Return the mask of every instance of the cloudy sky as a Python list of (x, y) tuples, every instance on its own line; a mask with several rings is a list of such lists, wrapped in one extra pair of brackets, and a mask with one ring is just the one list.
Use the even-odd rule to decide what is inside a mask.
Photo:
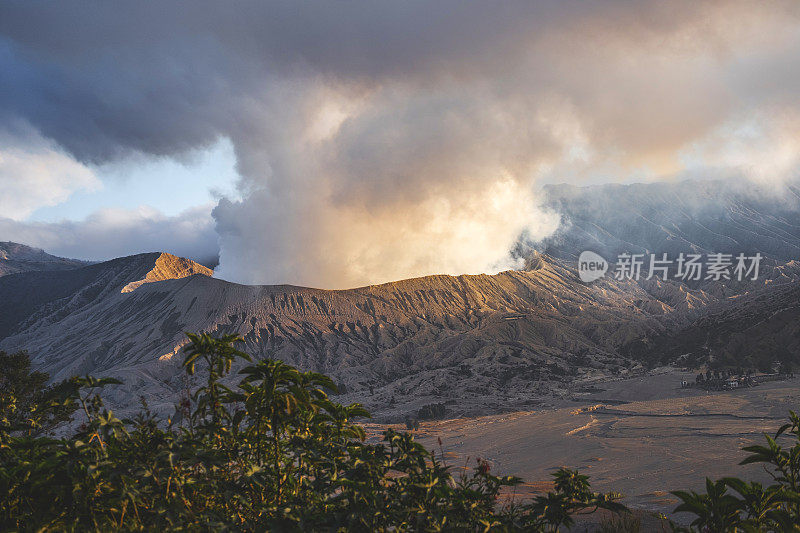
[(578, 184), (714, 177), (777, 183), (796, 176), (800, 152), (800, 11), (799, 2), (672, 1), (414, 2), (75, 2), (41, 3), (7, 0), (0, 4), (0, 238), (39, 246), (61, 255), (98, 260), (142, 251), (163, 250), (204, 260), (219, 256), (218, 276), (232, 281), (343, 287), (433, 273), (486, 273), (515, 265), (508, 252), (522, 235), (535, 240), (555, 230), (560, 216), (540, 208), (540, 186), (556, 181)]

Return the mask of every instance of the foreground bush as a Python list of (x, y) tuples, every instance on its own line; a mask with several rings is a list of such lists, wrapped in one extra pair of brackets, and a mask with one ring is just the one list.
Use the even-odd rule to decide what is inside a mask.
[[(563, 468), (555, 474), (554, 491), (523, 505), (497, 505), (501, 488), (519, 484), (518, 478), (492, 476), (488, 464), (480, 461), (472, 472), (454, 477), (446, 465), (407, 434), (387, 430), (381, 444), (365, 444), (365, 432), (355, 421), (370, 415), (358, 404), (343, 406), (330, 400), (327, 393), (336, 389), (332, 381), (323, 375), (300, 371), (277, 360), (263, 360), (242, 368), (241, 381), (235, 391), (221, 382), (236, 359), (251, 360), (235, 347), (235, 336), (190, 335), (184, 365), (188, 374), (203, 373), (206, 382), (182, 405), (182, 412), (166, 428), (158, 424), (145, 405), (135, 420), (120, 420), (104, 407), (100, 394), (103, 387), (120, 382), (112, 379), (75, 378), (39, 396), (41, 405), (31, 405), (31, 395), (23, 402), (11, 386), (4, 391), (0, 424), (0, 527), (4, 530), (135, 530), (139, 529), (238, 530), (382, 530), (411, 531), (517, 529), (548, 532), (572, 523), (573, 514), (603, 508), (620, 512), (619, 495), (591, 493), (587, 477)], [(86, 422), (69, 438), (39, 436), (37, 429), (76, 408)], [(36, 383), (43, 385), (42, 375), (35, 375)]]
[[(203, 375), (204, 383), (182, 405), (168, 425), (156, 421), (144, 404), (135, 420), (120, 420), (103, 405), (100, 393), (105, 386), (120, 383), (113, 379), (75, 378), (48, 388), (46, 375), (31, 371), (27, 356), (0, 354), (0, 529), (25, 531), (146, 530), (341, 531), (476, 531), (501, 530), (554, 531), (573, 524), (575, 515), (605, 509), (618, 515), (600, 524), (602, 531), (637, 531), (641, 523), (618, 502), (621, 494), (592, 492), (587, 477), (565, 468), (554, 473), (554, 490), (525, 503), (504, 503), (498, 499), (503, 488), (518, 485), (519, 478), (493, 476), (487, 463), (479, 461), (473, 471), (454, 476), (449, 467), (405, 433), (386, 431), (380, 444), (368, 444), (358, 419), (370, 416), (360, 404), (340, 405), (327, 396), (337, 388), (325, 375), (300, 371), (278, 360), (251, 361), (249, 356), (235, 348), (236, 336), (190, 335), (184, 365), (186, 373)], [(800, 531), (800, 417), (791, 412), (791, 420), (762, 446), (751, 446), (743, 464), (763, 463), (775, 481), (768, 486), (732, 478), (706, 482), (706, 493), (675, 491), (682, 502), (675, 511), (689, 513), (694, 521), (687, 529), (671, 525), (674, 530), (711, 532)], [(76, 412), (85, 422), (71, 435), (59, 439), (46, 434)], [(251, 362), (240, 371), (241, 381), (234, 390), (222, 383), (237, 358)]]
[[(800, 418), (796, 413), (790, 412), (790, 421), (779, 429), (773, 437), (766, 436), (767, 445), (748, 446), (743, 449), (751, 453), (740, 464), (761, 463), (774, 482), (766, 487), (756, 482), (747, 482), (737, 478), (730, 477), (715, 481), (706, 478), (706, 493), (679, 491), (673, 492), (683, 501), (674, 511), (691, 513), (694, 517), (691, 530), (698, 531), (728, 532), (769, 531), (781, 532), (800, 531)], [(792, 445), (789, 449), (778, 444), (783, 436), (790, 436)]]

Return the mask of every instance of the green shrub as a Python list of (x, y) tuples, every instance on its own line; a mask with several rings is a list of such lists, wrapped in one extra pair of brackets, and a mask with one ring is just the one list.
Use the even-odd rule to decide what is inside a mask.
[(444, 403), (438, 403), (436, 404), (428, 404), (423, 406), (417, 411), (416, 418), (420, 420), (425, 420), (440, 419), (446, 417), (446, 407)]
[(641, 533), (641, 519), (631, 513), (620, 513), (619, 515), (603, 520), (600, 524), (599, 533)]
[[(25, 354), (0, 354), (0, 529), (19, 531), (150, 530), (335, 531), (474, 531), (503, 530), (554, 531), (573, 526), (576, 515), (605, 509), (617, 514), (601, 525), (602, 530), (637, 531), (638, 523), (619, 502), (620, 493), (592, 493), (588, 477), (564, 467), (555, 472), (553, 490), (524, 503), (502, 503), (501, 490), (520, 484), (519, 478), (493, 476), (488, 463), (479, 461), (473, 470), (454, 477), (448, 466), (405, 433), (386, 430), (380, 442), (370, 444), (357, 420), (370, 416), (360, 404), (340, 405), (327, 396), (337, 388), (326, 375), (302, 372), (278, 360), (262, 360), (243, 367), (239, 384), (232, 389), (222, 382), (237, 359), (250, 360), (249, 356), (235, 348), (240, 338), (190, 334), (184, 364), (187, 374), (202, 373), (207, 379), (180, 407), (166, 426), (154, 418), (143, 399), (141, 412), (132, 420), (121, 420), (105, 407), (100, 392), (118, 380), (85, 376), (47, 387), (47, 375), (30, 371), (30, 362)], [(706, 493), (675, 491), (682, 502), (674, 511), (692, 514), (692, 524), (678, 531), (800, 531), (800, 418), (792, 411), (789, 422), (766, 440), (766, 445), (749, 446), (743, 464), (764, 463), (774, 480), (768, 487), (734, 478), (706, 482)], [(46, 432), (77, 412), (85, 421), (68, 436), (57, 438)]]
[(407, 434), (386, 430), (380, 443), (365, 443), (365, 431), (356, 421), (369, 415), (360, 404), (342, 405), (329, 400), (328, 393), (336, 390), (332, 380), (320, 374), (300, 371), (278, 360), (263, 360), (242, 368), (239, 386), (231, 389), (222, 382), (236, 359), (251, 359), (236, 348), (237, 336), (190, 335), (184, 365), (188, 374), (205, 373), (205, 381), (179, 409), (167, 427), (157, 422), (145, 405), (135, 420), (120, 420), (102, 404), (101, 389), (120, 382), (112, 379), (74, 378), (59, 388), (59, 397), (43, 386), (46, 378), (21, 370), (10, 380), (46, 392), (26, 408), (28, 413), (78, 411), (85, 421), (73, 434), (62, 438), (42, 436), (30, 430), (38, 423), (31, 417), (18, 417), (20, 400), (12, 386), (5, 392), (0, 433), (0, 529), (29, 531), (100, 530), (160, 530), (418, 531), (553, 530), (572, 523), (572, 514), (598, 508), (621, 510), (617, 494), (591, 493), (587, 477), (562, 468), (555, 475), (555, 490), (525, 505), (502, 505), (497, 502), (502, 489), (520, 483), (519, 478), (492, 476), (488, 464), (480, 461), (473, 471), (454, 478), (449, 468)]

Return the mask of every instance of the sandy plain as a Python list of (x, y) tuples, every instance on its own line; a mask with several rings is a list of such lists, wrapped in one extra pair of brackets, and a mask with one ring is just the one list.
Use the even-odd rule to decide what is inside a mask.
[(707, 476), (713, 479), (731, 475), (756, 480), (769, 481), (760, 465), (738, 466), (747, 454), (740, 449), (750, 444), (763, 442), (763, 432), (772, 433), (786, 421), (789, 410), (800, 408), (800, 378), (764, 383), (752, 388), (718, 392), (681, 388), (681, 380), (694, 381), (694, 374), (672, 370), (630, 379), (600, 382), (574, 390), (571, 395), (547, 409), (532, 411), (523, 410), (490, 416), (423, 422), (416, 436), (428, 449), (434, 449), (457, 471), (480, 457), (489, 461), (494, 473), (519, 475), (526, 483), (515, 492), (523, 498), (545, 491), (551, 486), (550, 475), (559, 465), (575, 468), (589, 475), (595, 490), (623, 492), (626, 504), (639, 509), (667, 514), (681, 523), (687, 518), (671, 513), (679, 501), (669, 491), (683, 489), (701, 489)]

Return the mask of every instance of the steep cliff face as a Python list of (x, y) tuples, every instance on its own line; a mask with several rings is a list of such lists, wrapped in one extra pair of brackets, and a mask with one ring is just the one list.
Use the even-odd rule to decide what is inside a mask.
[(161, 253), (155, 261), (153, 269), (148, 272), (143, 279), (131, 282), (125, 285), (122, 289), (123, 293), (131, 292), (143, 284), (172, 279), (178, 279), (197, 274), (212, 276), (214, 271), (191, 260), (179, 257), (166, 253)]
[(656, 364), (673, 361), (681, 361), (684, 365), (697, 366), (705, 363), (724, 368), (738, 367), (770, 371), (776, 363), (788, 363), (796, 368), (800, 365), (800, 285), (795, 281), (782, 283), (779, 279), (741, 295), (716, 301), (687, 324), (673, 329), (668, 328), (658, 335), (641, 338), (621, 347), (620, 351), (637, 360), (648, 360)]

